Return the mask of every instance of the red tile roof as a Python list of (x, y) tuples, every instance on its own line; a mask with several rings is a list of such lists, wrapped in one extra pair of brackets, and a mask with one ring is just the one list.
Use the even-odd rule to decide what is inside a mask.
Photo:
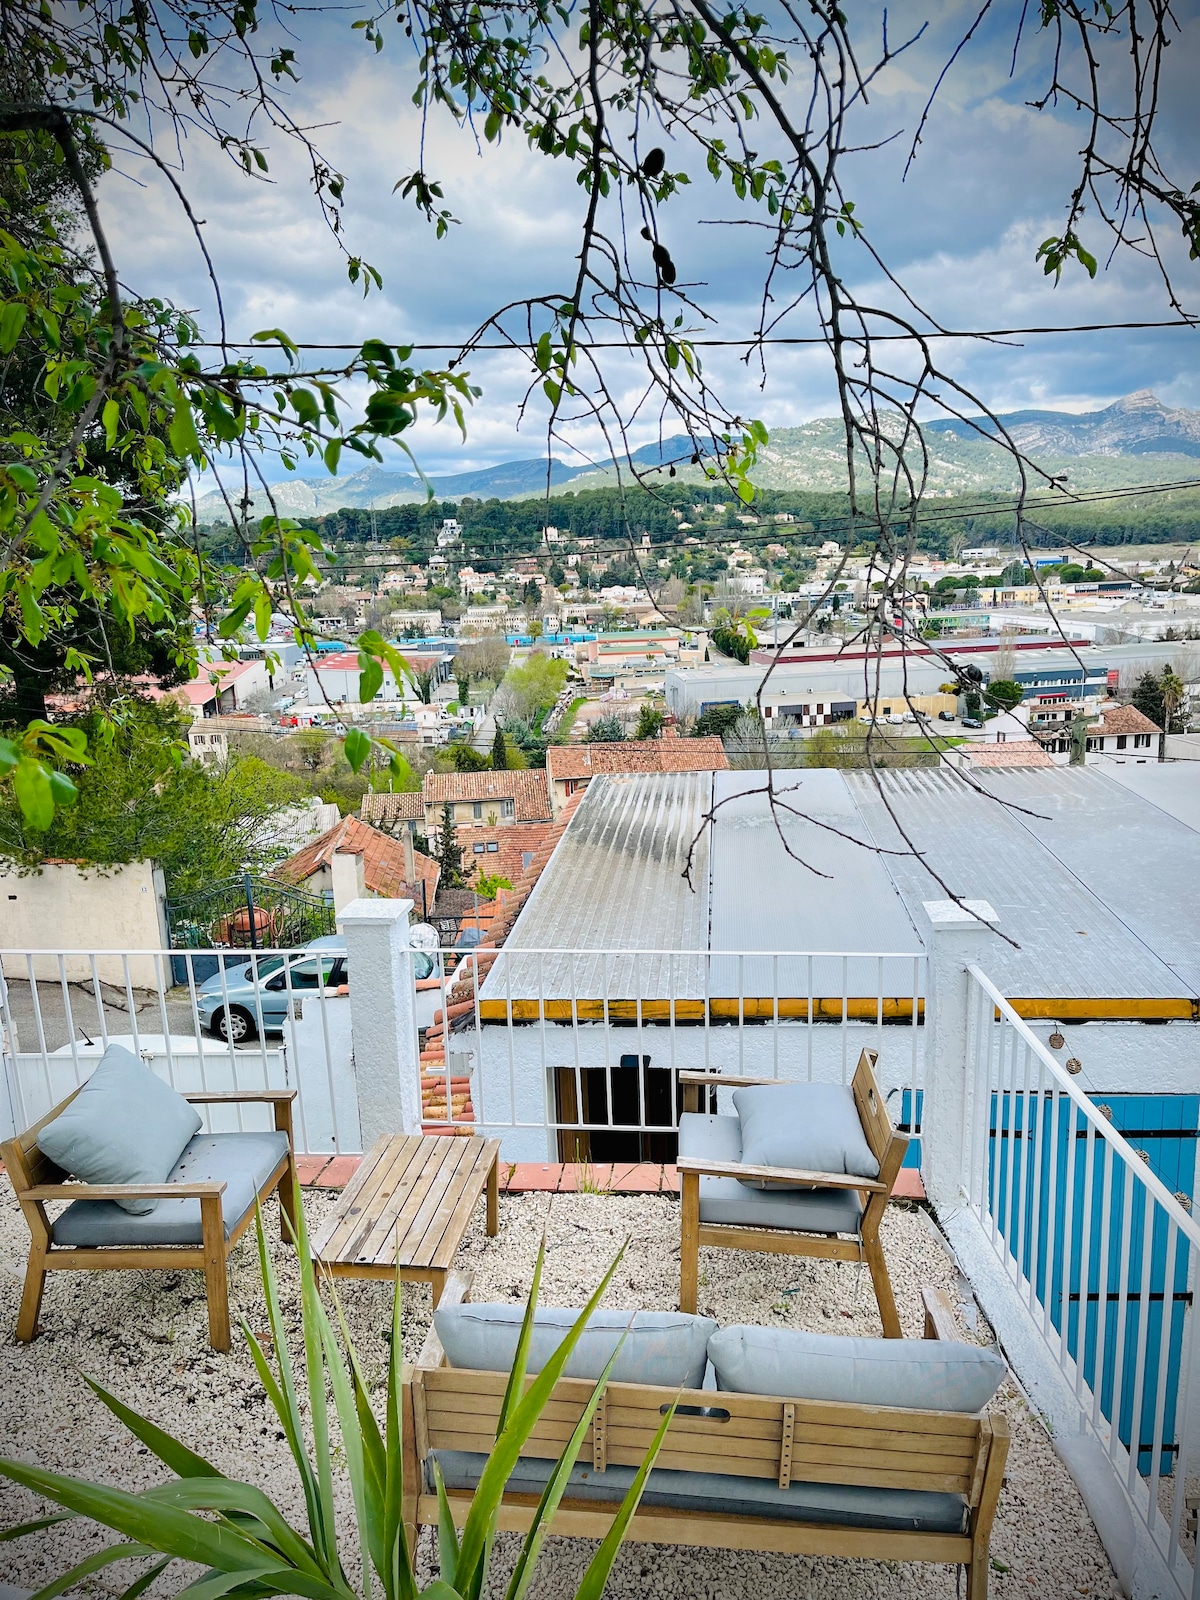
[(969, 763), (971, 767), (985, 768), (1050, 767), (1056, 765), (1051, 757), (1036, 739), (987, 743), (967, 743), (960, 747), (959, 752)]
[(424, 818), (424, 801), (420, 791), (396, 793), (367, 793), (362, 798), (359, 815), (364, 822), (385, 827), (403, 821), (411, 820), (421, 822)]
[(1088, 728), (1089, 736), (1127, 735), (1134, 734), (1160, 734), (1161, 727), (1133, 705), (1115, 705), (1102, 707), (1100, 722)]
[(363, 856), (365, 884), (369, 892), (387, 898), (410, 898), (422, 906), (421, 880), (425, 885), (425, 898), (430, 906), (435, 898), (440, 871), (438, 864), (418, 851), (413, 851), (419, 882), (412, 884), (405, 881), (405, 852), (402, 845), (384, 833), (348, 815), (318, 838), (279, 865), (276, 873), (292, 882), (303, 882), (319, 870), (331, 866), (333, 854), (339, 850)]
[(547, 773), (551, 781), (585, 779), (600, 773), (673, 772), (726, 770), (728, 763), (722, 740), (715, 736), (696, 738), (674, 738), (548, 747), (547, 753)]
[(456, 829), (457, 841), (463, 850), (462, 871), (469, 884), (474, 871), (487, 876), (499, 875), (506, 878), (514, 885), (532, 863), (554, 823), (514, 823), (492, 827), (460, 824)]
[(439, 805), (448, 802), (496, 801), (506, 798), (514, 800), (514, 821), (550, 821), (552, 816), (546, 774), (542, 769), (533, 770), (426, 773), (421, 793), (426, 804)]

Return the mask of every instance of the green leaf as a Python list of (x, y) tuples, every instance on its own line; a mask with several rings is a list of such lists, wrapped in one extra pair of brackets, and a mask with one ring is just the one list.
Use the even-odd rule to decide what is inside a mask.
[(360, 354), (363, 361), (393, 369), (395, 365), (395, 359), (391, 347), (381, 340), (371, 339), (363, 343)]
[(359, 657), (360, 676), (359, 693), (361, 703), (366, 703), (372, 700), (383, 684), (383, 667), (377, 659), (360, 652)]
[(74, 1519), (75, 1514), (67, 1512), (41, 1518), (22, 1524), (0, 1530), (0, 1543), (13, 1541), (52, 1526)]
[(14, 301), (6, 302), (0, 312), (0, 353), (7, 355), (13, 351), (26, 322), (28, 309), (24, 303)]
[(101, 1401), (133, 1435), (173, 1472), (181, 1478), (222, 1476), (212, 1464), (192, 1451), (144, 1417), (134, 1411), (85, 1374), (84, 1380)]
[(72, 806), (78, 798), (78, 791), (76, 785), (66, 774), (52, 770), (49, 775), (49, 785), (52, 798), (56, 807)]
[(346, 734), (344, 740), (344, 753), (355, 774), (360, 770), (367, 758), (370, 748), (370, 738), (361, 728), (353, 727)]
[(39, 487), (39, 480), (36, 473), (29, 467), (21, 463), (10, 463), (4, 469), (13, 483), (19, 488), (27, 492), (36, 492)]
[(667, 1431), (676, 1411), (677, 1402), (672, 1404), (664, 1417), (611, 1526), (585, 1573), (575, 1595), (575, 1600), (602, 1600), (604, 1590), (621, 1543), (640, 1502), (648, 1476), (663, 1444)]
[(16, 797), (25, 821), (30, 827), (40, 830), (48, 829), (53, 821), (55, 805), (47, 769), (39, 762), (29, 756), (22, 756), (17, 763), (14, 778), (14, 786)]
[(35, 1592), (30, 1600), (52, 1600), (84, 1578), (118, 1561), (153, 1556), (155, 1551), (137, 1543), (120, 1543), (95, 1552), (59, 1577)]
[(111, 450), (115, 447), (117, 438), (117, 428), (120, 410), (118, 401), (111, 396), (105, 403), (102, 409), (102, 421), (105, 431), (107, 447)]

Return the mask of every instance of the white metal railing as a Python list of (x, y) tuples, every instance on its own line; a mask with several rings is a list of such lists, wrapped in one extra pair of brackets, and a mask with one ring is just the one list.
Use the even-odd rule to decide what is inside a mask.
[[(862, 1047), (871, 1044), (881, 1052), (881, 1079), (892, 1095), (895, 1120), (912, 1124), (922, 1082), (925, 957), (913, 954), (612, 949), (569, 950), (508, 947), (470, 952), (441, 984), (441, 1010), (455, 1009), (440, 1061), (433, 1059), (426, 1039), (425, 1083), (438, 1087), (446, 1126), (475, 1126), (491, 1134), (543, 1136), (540, 1145), (528, 1140), (529, 1159), (553, 1157), (544, 1135), (579, 1135), (557, 1142), (563, 1157), (614, 1135), (670, 1136), (678, 1125), (680, 1070), (716, 1070), (738, 1076), (849, 1082)], [(456, 1104), (466, 1079), (470, 1080), (470, 1108)]]
[(1200, 1443), (1192, 1411), (1200, 1400), (1200, 1341), (1196, 1340), (1192, 1298), (1200, 1229), (1184, 1205), (1151, 1171), (1146, 1154), (1135, 1149), (1079, 1087), (978, 967), (971, 966), (969, 976), (967, 1087), (962, 1127), (962, 1186), (995, 1254), (1023, 1299), (1037, 1333), (1076, 1392), (1082, 1426), (1097, 1438), (1123, 1481), (1134, 1509), (1185, 1600), (1200, 1597), (1200, 1568), (1190, 1557), (1185, 1490), (1200, 1471)]
[[(111, 1041), (123, 1043), (182, 1092), (291, 1087), (298, 1090), (295, 1118), (296, 1148), (306, 1152), (354, 1152), (362, 1149), (351, 1065), (349, 1001), (326, 988), (300, 989), (294, 963), (314, 956), (313, 951), (274, 949), (210, 951), (0, 950), (0, 1137), (29, 1126), (85, 1080)], [(210, 1025), (209, 995), (224, 1011), (244, 1013), (251, 1025), (245, 1041), (220, 1037)], [(222, 1108), (209, 1112), (208, 1124), (215, 1130), (267, 1126), (260, 1110)], [(259, 1007), (272, 1000), (280, 1012), (277, 1028), (256, 1026), (256, 992)], [(241, 976), (247, 972), (255, 986), (247, 996)], [(266, 988), (273, 978), (281, 981), (278, 992)]]
[[(677, 1128), (680, 1071), (702, 1069), (744, 1076), (848, 1082), (864, 1044), (881, 1052), (880, 1072), (897, 1122), (913, 1124), (923, 1075), (923, 956), (834, 952), (482, 949), (432, 951), (433, 975), (420, 979), (427, 958), (413, 951), (404, 981), (415, 984), (414, 1062), (420, 1050), (427, 1127), (473, 1127), (509, 1138), (515, 1159), (571, 1156), (585, 1136), (669, 1136)], [(362, 998), (330, 988), (298, 989), (294, 966), (314, 950), (0, 951), (0, 1133), (29, 1125), (82, 1082), (112, 1038), (123, 1041), (179, 1089), (295, 1087), (297, 1147), (306, 1152), (356, 1152), (362, 1149), (352, 1051), (351, 1006)], [(215, 1011), (241, 1013), (253, 1026), (243, 1043), (214, 1036)], [(259, 1018), (259, 1006), (273, 996), (279, 1015)], [(449, 1039), (440, 1036), (449, 1012)]]

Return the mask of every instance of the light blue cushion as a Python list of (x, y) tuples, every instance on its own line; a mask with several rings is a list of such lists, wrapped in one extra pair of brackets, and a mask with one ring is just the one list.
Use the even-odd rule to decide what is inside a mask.
[[(280, 1131), (199, 1135), (192, 1138), (166, 1179), (170, 1182), (218, 1181), (227, 1185), (222, 1198), (222, 1215), (227, 1239), (254, 1204), (255, 1197), (288, 1153), (287, 1133)], [(53, 1243), (60, 1246), (91, 1247), (132, 1244), (149, 1245), (198, 1245), (203, 1242), (199, 1199), (161, 1200), (153, 1214), (130, 1215), (111, 1201), (80, 1200), (72, 1203), (53, 1223)]]
[[(203, 1122), (194, 1107), (129, 1051), (114, 1043), (107, 1048), (89, 1079), (62, 1113), (38, 1132), (38, 1146), (47, 1157), (71, 1176), (95, 1184), (162, 1184)], [(148, 1214), (156, 1208), (155, 1199), (134, 1199), (111, 1202), (129, 1214)]]
[[(749, 1165), (792, 1168), (876, 1179), (880, 1168), (863, 1132), (852, 1090), (842, 1085), (816, 1083), (794, 1083), (738, 1089), (732, 1096), (740, 1123), (742, 1160)], [(766, 1180), (749, 1179), (745, 1182), (760, 1185)]]
[(895, 1340), (807, 1333), (801, 1330), (734, 1325), (716, 1332), (709, 1341), (709, 1357), (716, 1371), (718, 1389), (733, 1392), (946, 1412), (977, 1413), (992, 1398), (1007, 1374), (1006, 1364), (996, 1352), (972, 1344), (927, 1340)]
[[(962, 1496), (946, 1493), (797, 1482), (782, 1490), (774, 1480), (653, 1468), (641, 1501), (644, 1506), (869, 1529), (961, 1534), (966, 1530), (966, 1508)], [(610, 1465), (601, 1473), (589, 1464), (577, 1464), (572, 1471), (565, 1498), (613, 1503), (621, 1501), (635, 1476), (635, 1467)], [(428, 1493), (437, 1492), (431, 1467), (436, 1460), (448, 1489), (475, 1490), (487, 1457), (480, 1452), (432, 1451), (425, 1464)], [(540, 1496), (555, 1464), (551, 1461), (522, 1456), (507, 1483), (508, 1492)]]
[[(860, 1194), (855, 1190), (763, 1188), (734, 1179), (702, 1176), (699, 1180), (699, 1216), (702, 1223), (738, 1226), (762, 1226), (786, 1230), (830, 1234), (858, 1234), (863, 1209)], [(742, 1159), (740, 1124), (737, 1117), (684, 1112), (679, 1119), (679, 1155), (734, 1163)]]
[[(611, 1381), (699, 1389), (704, 1379), (708, 1341), (718, 1325), (710, 1318), (679, 1312), (623, 1311), (596, 1309), (566, 1365), (565, 1377), (598, 1380), (623, 1333), (627, 1332)], [(435, 1309), (434, 1325), (452, 1367), (507, 1373), (512, 1366), (525, 1308), (517, 1304), (466, 1304)], [(537, 1308), (527, 1367), (531, 1373), (540, 1372), (580, 1315), (580, 1309)]]

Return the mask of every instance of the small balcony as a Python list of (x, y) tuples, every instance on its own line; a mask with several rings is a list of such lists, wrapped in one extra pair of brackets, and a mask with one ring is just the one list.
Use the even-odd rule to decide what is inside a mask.
[[(32, 1123), (86, 1078), (108, 1041), (119, 1038), (180, 1090), (297, 1089), (295, 1124), (310, 1225), (317, 1225), (373, 1140), (384, 1131), (481, 1132), (502, 1139), (500, 1232), (490, 1239), (477, 1217), (459, 1252), (478, 1299), (523, 1300), (543, 1225), (547, 1234), (545, 1304), (580, 1305), (626, 1235), (630, 1244), (607, 1303), (650, 1311), (679, 1305), (680, 1219), (674, 1164), (683, 1072), (848, 1083), (862, 1047), (874, 1049), (890, 1119), (912, 1142), (881, 1236), (906, 1338), (920, 1336), (922, 1287), (946, 1291), (959, 1338), (1000, 1348), (1012, 1375), (993, 1403), (1009, 1419), (1014, 1441), (991, 1547), (992, 1595), (1141, 1593), (1196, 1600), (1193, 1501), (1200, 1472), (1200, 1382), (1192, 1296), (1200, 1233), (1191, 1213), (1198, 1123), (1193, 1080), (1151, 1100), (1092, 1080), (1086, 1001), (1061, 1025), (1048, 1005), (1005, 997), (983, 966), (982, 922), (933, 904), (927, 951), (472, 950), (436, 952), (433, 978), (418, 981), (405, 918), (360, 901), (344, 913), (349, 987), (293, 989), (290, 952), (0, 951), (3, 1051), (0, 1138)], [(291, 1506), (291, 1469), (244, 1345), (219, 1357), (206, 1345), (203, 1284), (169, 1271), (52, 1276), (35, 1343), (0, 1345), (0, 1415), (9, 1455), (137, 1487), (147, 1465), (102, 1419), (78, 1375), (82, 1371)], [(879, 1597), (954, 1593), (949, 1569), (861, 1560), (630, 1545), (608, 1593), (832, 1594)], [(877, 1336), (882, 1328), (864, 1265), (702, 1249), (698, 1308), (720, 1321)], [(77, 1523), (45, 1534), (34, 1562), (0, 1543), (0, 1579), (32, 1590), (100, 1543), (95, 1530)], [(361, 1356), (376, 1371), (386, 1357), (387, 1285), (347, 1281), (339, 1290)], [(1164, 1021), (1194, 1028), (1192, 1001), (1158, 998), (1124, 1008), (1124, 1057), (1163, 1055)], [(6, 1180), (0, 1179), (0, 1327), (13, 1326), (27, 1235)], [(231, 1305), (257, 1329), (263, 1316), (252, 1237), (231, 1259)], [(249, 968), (251, 1030), (237, 1043), (211, 1032), (213, 981), (227, 1007), (242, 1003)], [(405, 1293), (405, 1348), (418, 1348), (430, 1321), (430, 1296), (419, 1286)], [(254, 1015), (255, 973), (286, 975), (278, 1016)], [(578, 1545), (554, 1544), (544, 1581), (555, 1585), (584, 1558)], [(33, 1501), (6, 1487), (4, 1523), (34, 1514)], [(212, 1127), (252, 1128), (256, 1112), (220, 1109)], [(275, 1251), (285, 1297), (297, 1294), (295, 1258)], [(497, 1574), (511, 1558), (511, 1535), (500, 1538)], [(433, 1576), (433, 1542), (423, 1547), (426, 1581)]]

